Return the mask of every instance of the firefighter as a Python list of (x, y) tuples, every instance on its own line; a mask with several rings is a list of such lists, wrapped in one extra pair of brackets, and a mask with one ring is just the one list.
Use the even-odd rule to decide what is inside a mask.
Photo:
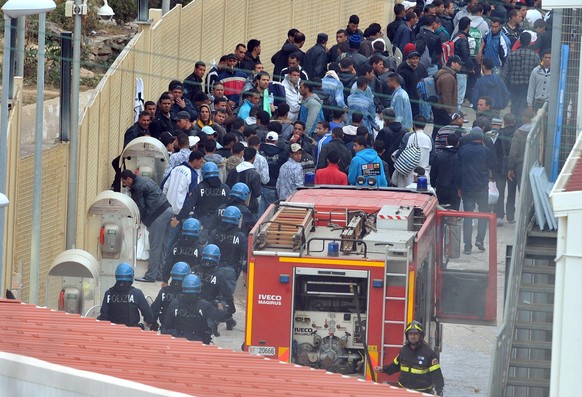
[(162, 334), (170, 334), (175, 337), (182, 337), (194, 341), (200, 341), (205, 344), (209, 344), (212, 338), (208, 324), (208, 320), (212, 319), (216, 321), (224, 321), (225, 317), (224, 307), (220, 302), (216, 302), (215, 306), (200, 297), (202, 283), (199, 277), (194, 274), (189, 274), (184, 279), (182, 285), (183, 295), (172, 301), (168, 309), (162, 328)]
[(202, 228), (200, 239), (204, 243), (206, 242), (210, 229), (215, 223), (216, 212), (218, 207), (226, 202), (228, 198), (230, 190), (228, 186), (220, 181), (218, 166), (212, 162), (207, 162), (202, 168), (202, 176), (203, 180), (195, 187), (192, 193), (186, 200), (179, 214), (173, 218), (171, 222), (173, 227), (177, 226), (179, 222), (188, 217), (188, 214), (193, 211), (196, 218), (200, 221)]
[(140, 312), (144, 319), (146, 326), (150, 326), (155, 321), (149, 305), (142, 291), (132, 286), (134, 277), (134, 271), (131, 265), (127, 263), (120, 263), (117, 267), (115, 273), (116, 282), (114, 286), (108, 289), (105, 294), (101, 308), (100, 316), (96, 319), (109, 321), (116, 324), (125, 324), (126, 326), (135, 327), (142, 326), (140, 323)]
[(237, 207), (242, 212), (242, 221), (241, 230), (248, 235), (248, 234), (257, 221), (257, 216), (250, 211), (248, 207), (247, 202), (250, 192), (250, 190), (246, 184), (242, 182), (234, 184), (230, 192), (229, 198), (227, 202), (219, 207), (217, 211), (217, 218), (216, 216), (217, 223), (213, 228), (215, 228), (221, 218), (226, 207), (231, 206)]
[(246, 271), (246, 257), (248, 245), (248, 240), (245, 234), (241, 230), (239, 225), (242, 215), (240, 210), (234, 206), (229, 206), (224, 210), (221, 221), (217, 228), (210, 233), (209, 244), (215, 244), (220, 248), (221, 256), (220, 264), (217, 273), (221, 273), (227, 282), (232, 294), (234, 292), (239, 275), (241, 270)]
[(170, 277), (170, 271), (176, 262), (186, 262), (193, 271), (198, 264), (202, 252), (203, 246), (199, 241), (201, 226), (199, 221), (194, 218), (188, 218), (183, 223), (180, 235), (174, 245), (171, 249), (162, 272), (162, 287), (166, 287)]
[(375, 372), (383, 372), (389, 375), (401, 371), (398, 382), (401, 387), (432, 394), (434, 388), (439, 396), (443, 396), (444, 381), (437, 355), (424, 340), (425, 333), (423, 325), (417, 321), (413, 321), (406, 326), (405, 334), (407, 342), (401, 349), (399, 354), (390, 365), (375, 367)]
[(159, 318), (161, 323), (165, 318), (165, 314), (170, 303), (173, 299), (181, 295), (182, 295), (182, 282), (186, 275), (190, 274), (191, 270), (190, 265), (185, 262), (181, 261), (174, 264), (171, 271), (171, 276), (172, 280), (170, 285), (162, 287), (151, 307), (154, 317), (154, 321), (150, 329), (157, 331), (159, 327), (157, 321)]
[[(200, 277), (202, 284), (201, 298), (210, 302), (217, 301), (222, 301), (226, 303), (226, 307), (227, 317), (226, 322), (228, 331), (232, 329), (237, 324), (232, 317), (235, 311), (235, 307), (232, 293), (221, 273), (217, 272), (216, 269), (220, 261), (220, 251), (219, 247), (213, 244), (209, 244), (204, 249), (202, 253), (202, 258), (194, 273)], [(217, 328), (219, 323), (213, 320), (209, 320), (209, 325), (215, 337), (221, 336)]]

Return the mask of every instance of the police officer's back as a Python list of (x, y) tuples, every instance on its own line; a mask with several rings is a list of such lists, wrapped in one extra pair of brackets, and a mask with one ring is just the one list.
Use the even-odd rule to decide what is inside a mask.
[(400, 371), (400, 375), (398, 383), (402, 387), (430, 394), (433, 394), (434, 388), (439, 396), (443, 396), (444, 381), (438, 357), (423, 339), (425, 334), (423, 325), (417, 321), (412, 321), (406, 328), (405, 334), (407, 340), (406, 344), (402, 347), (399, 354), (390, 365), (382, 367), (376, 367), (375, 371), (390, 374)]
[(165, 318), (165, 314), (172, 300), (182, 295), (182, 283), (186, 275), (191, 273), (190, 265), (185, 262), (178, 262), (173, 265), (171, 272), (172, 280), (170, 284), (161, 288), (156, 298), (152, 304), (151, 307), (154, 317), (154, 322), (150, 328), (156, 331), (159, 327), (157, 323), (158, 318), (163, 322)]
[[(223, 272), (217, 271), (217, 267), (220, 261), (220, 249), (215, 244), (209, 244), (204, 248), (201, 261), (194, 273), (199, 276), (202, 282), (201, 298), (210, 302), (219, 301), (223, 302), (227, 305), (226, 312), (227, 313), (226, 320), (227, 330), (232, 330), (236, 323), (232, 316), (236, 311), (232, 292), (224, 277)], [(210, 320), (209, 325), (215, 336), (220, 336), (217, 328), (218, 322)]]
[(147, 301), (142, 291), (132, 286), (134, 275), (133, 267), (127, 263), (122, 263), (117, 266), (115, 273), (116, 282), (115, 285), (107, 290), (102, 303), (100, 316), (96, 319), (101, 320), (106, 320), (116, 324), (124, 324), (128, 326), (139, 326), (140, 320), (140, 311), (147, 326), (154, 322), (153, 314)]
[(183, 295), (175, 299), (171, 302), (162, 327), (162, 333), (185, 338), (189, 340), (200, 341), (208, 345), (211, 341), (211, 335), (207, 320), (223, 321), (226, 317), (221, 303), (217, 303), (216, 307), (212, 304), (200, 297), (202, 284), (200, 278), (193, 274), (189, 274), (184, 279), (182, 285)]
[(247, 204), (250, 192), (250, 190), (246, 184), (238, 181), (238, 183), (234, 184), (230, 192), (229, 198), (227, 202), (219, 207), (217, 211), (216, 223), (211, 230), (217, 227), (222, 218), (224, 210), (229, 206), (235, 206), (241, 211), (242, 219), (241, 230), (247, 235), (256, 223), (258, 219), (256, 215), (251, 212)]
[(202, 172), (203, 180), (194, 188), (193, 192), (186, 200), (180, 212), (177, 217), (178, 221), (186, 219), (191, 211), (194, 211), (195, 216), (200, 222), (203, 228), (203, 240), (207, 237), (206, 232), (215, 222), (216, 211), (218, 207), (227, 201), (230, 190), (228, 186), (220, 181), (218, 166), (212, 162), (207, 162), (202, 168)]
[(170, 251), (162, 272), (162, 283), (167, 284), (170, 277), (170, 272), (173, 266), (177, 262), (186, 262), (193, 271), (197, 267), (204, 246), (200, 243), (199, 239), (201, 227), (200, 222), (194, 218), (188, 218), (183, 223), (180, 234)]
[(246, 260), (248, 244), (247, 236), (240, 230), (239, 223), (242, 217), (242, 213), (237, 207), (229, 206), (224, 210), (221, 222), (216, 229), (212, 231), (208, 243), (215, 244), (220, 248), (221, 254), (221, 267), (232, 267), (238, 275), (242, 267), (246, 265)]

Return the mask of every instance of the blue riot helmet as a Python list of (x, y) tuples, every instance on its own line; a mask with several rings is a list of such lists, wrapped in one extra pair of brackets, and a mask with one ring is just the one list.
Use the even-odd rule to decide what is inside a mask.
[(186, 275), (182, 283), (182, 287), (184, 295), (185, 294), (199, 294), (201, 291), (201, 281), (199, 277), (197, 275), (193, 274), (190, 274)]
[(239, 183), (234, 184), (230, 192), (230, 196), (238, 198), (243, 201), (246, 201), (249, 195), (250, 191), (250, 190), (246, 184), (241, 182), (237, 182)]
[(221, 254), (220, 249), (217, 245), (213, 244), (209, 244), (203, 249), (202, 256), (202, 266), (206, 267), (210, 266), (214, 266), (219, 263)]
[(233, 206), (228, 206), (224, 211), (222, 217), (222, 222), (231, 224), (238, 225), (239, 222), (242, 216), (241, 212), (237, 207)]
[(219, 170), (217, 165), (213, 162), (208, 161), (210, 162), (206, 162), (202, 168), (202, 172), (203, 180), (205, 180), (211, 177), (218, 177), (219, 175)]
[(190, 274), (191, 270), (189, 265), (185, 262), (181, 261), (180, 262), (176, 262), (173, 266), (171, 272), (171, 276), (173, 281), (180, 281), (184, 280), (185, 276), (189, 274)]
[(134, 275), (134, 271), (132, 266), (130, 264), (123, 262), (118, 265), (116, 269), (115, 274), (116, 281), (121, 282), (133, 282)]
[(199, 237), (200, 233), (201, 225), (199, 221), (197, 219), (193, 218), (189, 218), (184, 221), (184, 222), (182, 226), (182, 234), (186, 236)]

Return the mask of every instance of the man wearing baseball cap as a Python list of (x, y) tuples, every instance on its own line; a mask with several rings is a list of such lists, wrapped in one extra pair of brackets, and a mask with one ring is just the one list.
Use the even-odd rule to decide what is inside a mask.
[(303, 169), (300, 163), (302, 156), (302, 147), (297, 143), (292, 143), (290, 149), (291, 152), (288, 161), (283, 164), (280, 169), (279, 176), (276, 183), (276, 188), (278, 196), (280, 200), (285, 200), (291, 196), (300, 187), (304, 186), (304, 178)]
[(434, 126), (433, 131), (438, 131), (438, 129), (449, 124), (451, 120), (450, 115), (457, 110), (458, 104), (457, 98), (458, 92), (456, 73), (461, 70), (463, 63), (460, 57), (454, 55), (448, 58), (447, 64), (434, 75), (436, 90), (439, 96), (438, 103), (432, 104), (434, 120)]

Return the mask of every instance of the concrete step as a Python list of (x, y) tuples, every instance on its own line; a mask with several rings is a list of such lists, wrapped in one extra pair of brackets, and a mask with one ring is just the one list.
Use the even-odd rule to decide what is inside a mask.
[(520, 292), (528, 292), (541, 293), (554, 294), (554, 292), (555, 286), (551, 284), (521, 284), (520, 287)]
[(550, 379), (534, 378), (519, 378), (509, 377), (507, 381), (508, 386), (526, 387), (545, 388), (550, 388)]
[(524, 311), (545, 312), (553, 312), (554, 310), (554, 305), (552, 304), (538, 304), (520, 303), (522, 304), (518, 304), (517, 309), (520, 310)]
[(550, 369), (551, 364), (551, 360), (525, 360), (511, 359), (508, 366), (512, 367), (525, 368), (532, 369)]
[(519, 348), (536, 349), (551, 350), (552, 346), (552, 342), (551, 341), (529, 340), (515, 340), (515, 338), (512, 342), (512, 348)]
[(537, 274), (543, 274), (554, 275), (556, 270), (556, 266), (545, 266), (539, 265), (541, 266), (533, 265), (526, 265), (522, 266), (522, 273)]
[(552, 331), (553, 325), (552, 323), (535, 323), (515, 322), (514, 324), (514, 328), (523, 330), (542, 331)]

